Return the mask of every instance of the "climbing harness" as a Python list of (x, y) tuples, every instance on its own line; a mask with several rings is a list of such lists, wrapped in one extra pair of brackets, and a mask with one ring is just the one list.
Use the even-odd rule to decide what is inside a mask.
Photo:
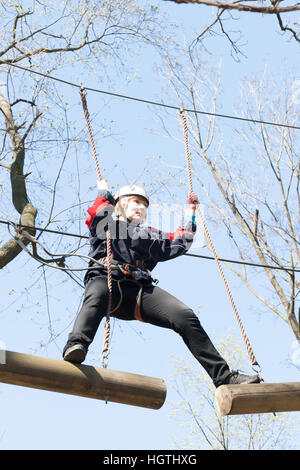
[[(203, 229), (207, 242), (209, 248), (213, 254), (215, 260), (220, 274), (222, 279), (225, 286), (226, 291), (230, 301), (234, 312), (243, 337), (250, 360), (252, 364), (252, 367), (255, 372), (260, 373), (261, 372), (261, 368), (257, 361), (253, 351), (248, 337), (245, 331), (236, 306), (232, 295), (223, 271), (219, 258), (212, 241), (203, 216), (202, 212), (198, 206), (197, 209), (197, 213)], [(179, 114), (180, 114), (183, 131), (185, 148), (185, 152), (187, 169), (189, 192), (193, 192), (191, 161), (188, 142), (188, 132), (186, 116), (184, 110), (180, 108)], [(259, 368), (256, 371), (255, 367)]]
[[(120, 263), (119, 261), (112, 259), (110, 264), (111, 266), (111, 270), (117, 270), (123, 273), (125, 277), (124, 279), (125, 279), (129, 276), (130, 276), (136, 271), (143, 271), (147, 273), (155, 284), (158, 284), (159, 280), (154, 277), (152, 272), (144, 266), (140, 264), (141, 265), (134, 265), (127, 263)], [(95, 268), (98, 268), (100, 267), (106, 270), (108, 270), (108, 262), (107, 257), (103, 257), (99, 259), (95, 259), (96, 263), (91, 266)]]

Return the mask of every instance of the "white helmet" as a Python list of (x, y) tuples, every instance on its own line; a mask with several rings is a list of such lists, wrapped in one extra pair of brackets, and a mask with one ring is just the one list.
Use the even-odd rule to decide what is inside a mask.
[(147, 194), (144, 189), (138, 186), (134, 185), (130, 185), (122, 187), (118, 190), (114, 196), (116, 204), (121, 197), (132, 196), (139, 196), (143, 197), (147, 202), (149, 206), (149, 199)]

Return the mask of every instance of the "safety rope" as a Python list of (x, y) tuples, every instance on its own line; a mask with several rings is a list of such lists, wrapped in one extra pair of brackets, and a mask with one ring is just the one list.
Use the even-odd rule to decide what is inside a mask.
[[(112, 301), (112, 273), (111, 258), (112, 258), (110, 230), (108, 229), (106, 233), (107, 255), (107, 274), (108, 296), (108, 303), (106, 315), (106, 320), (104, 334), (103, 346), (101, 356), (102, 365), (105, 369), (108, 364), (109, 347), (110, 335), (110, 317)], [(102, 176), (100, 170), (94, 141), (91, 127), (89, 114), (87, 105), (86, 94), (86, 90), (81, 86), (80, 93), (84, 113), (86, 121), (93, 154), (94, 161), (99, 181), (102, 180)]]
[[(249, 357), (253, 366), (257, 366), (260, 368), (253, 351), (248, 337), (245, 331), (232, 295), (223, 271), (219, 258), (212, 241), (203, 216), (202, 212), (198, 206), (197, 208), (197, 213), (199, 217), (207, 242), (209, 248), (213, 254), (214, 258), (216, 262), (227, 293), (232, 306), (234, 312), (244, 340)], [(185, 113), (182, 108), (179, 113), (181, 118), (182, 125), (184, 138), (185, 150), (187, 169), (189, 192), (193, 192), (192, 178), (191, 161), (189, 149), (188, 138), (188, 133), (187, 122)]]

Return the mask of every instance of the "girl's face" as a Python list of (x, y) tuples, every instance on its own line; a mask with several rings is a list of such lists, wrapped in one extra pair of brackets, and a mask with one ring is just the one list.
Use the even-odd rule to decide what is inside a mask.
[(130, 222), (142, 223), (145, 219), (146, 218), (147, 210), (148, 205), (146, 200), (142, 197), (138, 196), (134, 196), (129, 198), (125, 212), (127, 220)]

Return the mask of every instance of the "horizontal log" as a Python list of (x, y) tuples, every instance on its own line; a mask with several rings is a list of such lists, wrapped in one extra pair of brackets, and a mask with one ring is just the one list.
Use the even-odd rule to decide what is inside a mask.
[(231, 385), (223, 385), (217, 388), (215, 394), (215, 399), (217, 408), (221, 415), (231, 415), (282, 412), (300, 411), (300, 382), (289, 382), (287, 383), (270, 383)]
[(154, 409), (159, 409), (164, 403), (166, 396), (166, 385), (162, 379), (90, 366), (86, 365), (79, 365), (61, 360), (52, 359), (8, 351), (1, 351), (0, 372), (0, 382), (21, 386), (67, 394), (136, 406)]

